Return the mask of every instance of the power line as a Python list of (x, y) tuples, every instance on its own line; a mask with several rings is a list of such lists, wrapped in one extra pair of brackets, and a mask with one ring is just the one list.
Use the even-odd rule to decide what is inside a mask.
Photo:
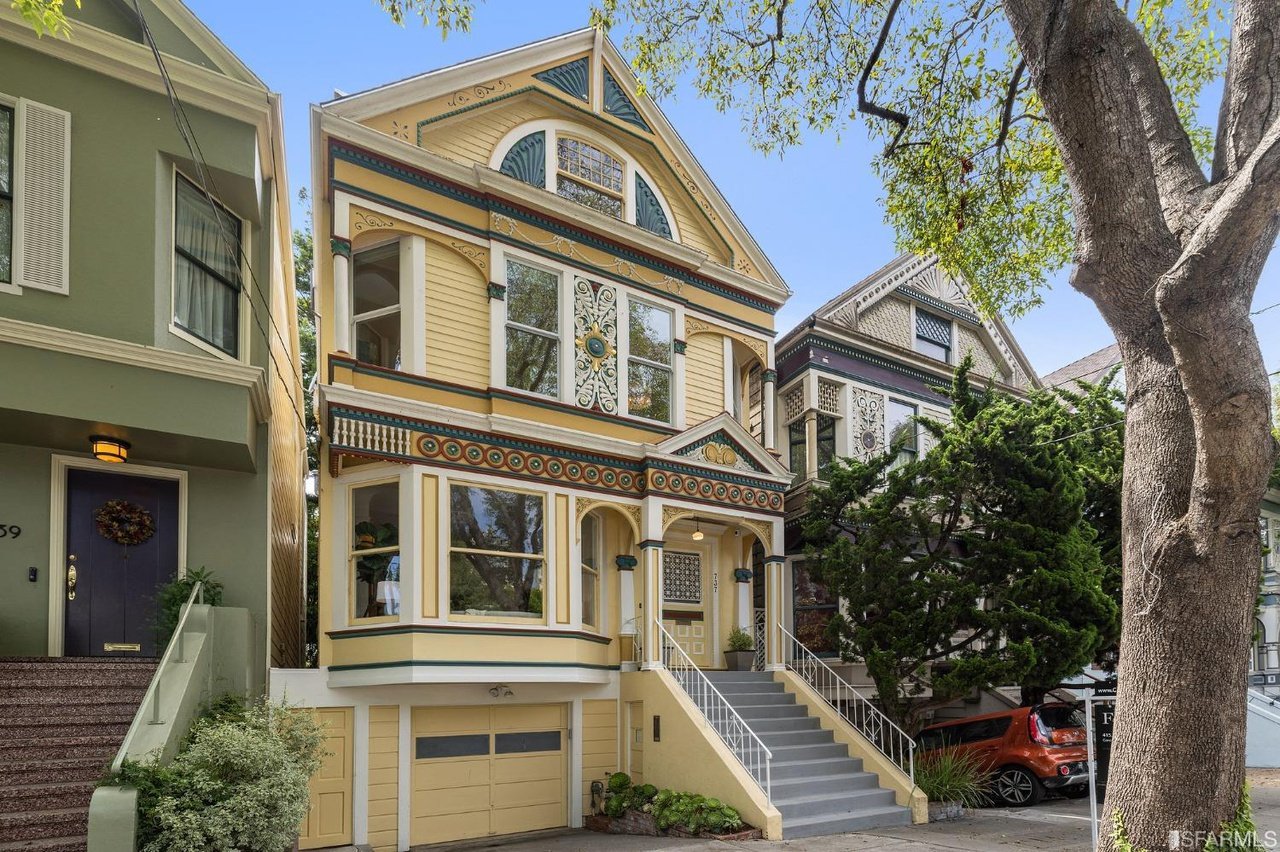
[(1280, 307), (1280, 301), (1257, 310), (1250, 312), (1250, 316), (1256, 316), (1278, 307)]
[[(291, 349), (271, 315), (271, 302), (258, 280), (252, 264), (239, 240), (233, 240), (217, 210), (220, 204), (215, 198), (217, 188), (184, 107), (176, 91), (158, 46), (141, 10), (139, 0), (134, 0), (134, 8), (144, 36), (156, 61), (170, 105), (176, 127), (197, 167), (200, 189), (213, 210), (219, 233), (227, 248), (240, 259), (243, 266), (248, 270), (251, 283), (250, 300), (250, 316), (267, 343), (267, 354), (277, 373), (283, 372), (272, 350), (270, 337), (252, 303), (252, 292), (256, 291), (267, 314), (267, 321), (286, 350)], [(286, 384), (285, 391), (299, 426), (306, 432), (305, 420), (291, 391)], [(302, 378), (297, 366), (290, 362), (291, 374), (302, 386)]]

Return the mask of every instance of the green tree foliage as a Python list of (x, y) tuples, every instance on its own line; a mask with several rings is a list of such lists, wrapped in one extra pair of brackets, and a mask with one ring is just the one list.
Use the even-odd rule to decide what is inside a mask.
[[(38, 35), (69, 36), (72, 31), (64, 9), (65, 0), (12, 0), (10, 7), (17, 10)], [(80, 8), (81, 0), (75, 0), (76, 7)]]
[(1085, 519), (1087, 488), (1079, 466), (1081, 417), (1052, 392), (1036, 392), (1026, 403), (991, 388), (972, 388), (967, 361), (954, 375), (950, 423), (919, 419), (936, 446), (921, 459), (896, 466), (897, 447), (873, 460), (838, 459), (826, 469), (827, 486), (814, 491), (804, 529), (812, 568), (848, 606), (829, 626), (844, 656), (864, 660), (886, 712), (908, 730), (917, 728), (925, 710), (950, 702), (976, 688), (1015, 683), (1023, 686), (1024, 700), (1037, 701), (1049, 687), (1076, 673), (1118, 635), (1118, 607), (1104, 590), (1105, 570), (1095, 531)]
[[(308, 401), (314, 391), (318, 363), (313, 289), (314, 251), (309, 198), (306, 188), (298, 193), (299, 201), (307, 205), (307, 227), (293, 230), (292, 240), (303, 391)], [(304, 650), (306, 664), (313, 667), (318, 661), (318, 565), (319, 543), (319, 504), (317, 495), (308, 492), (306, 496), (307, 526), (305, 625)], [(306, 401), (304, 408), (308, 477), (318, 474), (320, 434), (314, 405)]]

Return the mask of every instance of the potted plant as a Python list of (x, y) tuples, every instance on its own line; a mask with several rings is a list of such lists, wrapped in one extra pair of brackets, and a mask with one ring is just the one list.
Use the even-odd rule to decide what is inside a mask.
[(754, 660), (754, 642), (751, 636), (740, 627), (734, 627), (728, 637), (728, 647), (724, 654), (726, 661), (727, 668), (732, 671), (750, 671)]

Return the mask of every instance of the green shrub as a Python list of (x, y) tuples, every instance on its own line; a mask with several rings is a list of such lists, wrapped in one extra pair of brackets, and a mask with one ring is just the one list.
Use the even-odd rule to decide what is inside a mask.
[(628, 810), (645, 810), (657, 793), (657, 788), (650, 784), (633, 786), (630, 777), (624, 773), (619, 772), (610, 776), (603, 811), (609, 817), (619, 817)]
[(980, 807), (988, 801), (987, 791), (991, 781), (990, 775), (974, 755), (952, 751), (945, 751), (917, 757), (915, 763), (915, 783), (932, 802), (957, 802), (966, 807)]
[(212, 572), (203, 567), (193, 569), (188, 569), (183, 577), (173, 579), (159, 588), (156, 595), (156, 614), (154, 624), (158, 649), (163, 650), (171, 639), (179, 621), (182, 606), (186, 603), (196, 582), (204, 583), (203, 597), (205, 605), (220, 606), (223, 598), (223, 584), (214, 578)]
[(734, 627), (731, 631), (728, 637), (728, 650), (732, 652), (737, 651), (749, 651), (754, 649), (754, 639), (740, 627)]
[(736, 810), (718, 800), (697, 794), (662, 790), (656, 794), (650, 806), (660, 830), (665, 830), (679, 826), (694, 835), (705, 831), (715, 834), (724, 834), (742, 829), (744, 824)]
[(216, 702), (209, 713), (197, 721), (179, 753), (170, 764), (129, 761), (106, 784), (134, 786), (139, 792), (139, 851), (144, 852), (211, 852), (234, 849), (244, 852), (276, 852), (290, 846), (309, 805), (308, 779), (319, 768), (324, 735), (311, 712), (263, 701), (238, 709), (233, 702)]
[(632, 787), (631, 777), (626, 773), (622, 772), (617, 772), (610, 775), (607, 785), (608, 792), (619, 793), (624, 792)]

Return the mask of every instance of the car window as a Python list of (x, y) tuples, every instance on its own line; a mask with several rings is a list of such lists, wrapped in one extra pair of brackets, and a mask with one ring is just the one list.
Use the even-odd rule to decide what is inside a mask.
[(984, 741), (1001, 737), (1007, 732), (1011, 722), (1011, 718), (1006, 716), (967, 723), (962, 726), (961, 742), (967, 743)]
[(1058, 730), (1066, 728), (1077, 728), (1084, 727), (1086, 723), (1083, 714), (1077, 707), (1065, 705), (1050, 705), (1039, 708), (1036, 713), (1042, 727), (1052, 730)]

